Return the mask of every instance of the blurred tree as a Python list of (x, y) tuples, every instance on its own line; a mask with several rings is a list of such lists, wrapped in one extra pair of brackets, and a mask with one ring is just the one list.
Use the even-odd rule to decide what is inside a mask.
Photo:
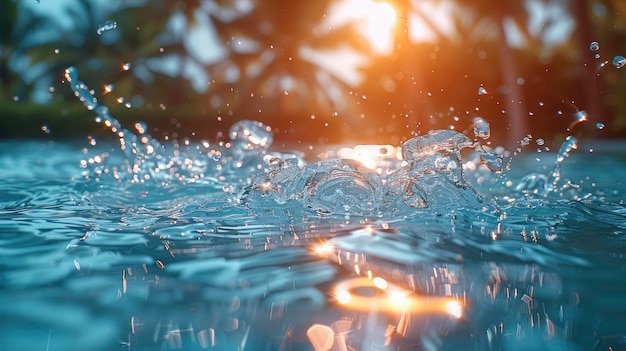
[(507, 28), (515, 27), (518, 33), (526, 39), (531, 38), (527, 25), (529, 17), (525, 1), (497, 1), (454, 0), (461, 6), (474, 15), (477, 21), (485, 21), (494, 29), (491, 33), (495, 34), (498, 47), (500, 70), (501, 74), (503, 94), (505, 98), (504, 105), (509, 122), (507, 144), (509, 148), (515, 147), (529, 131), (527, 117), (524, 107), (525, 101), (521, 87), (517, 82), (517, 78), (521, 77), (515, 53), (511, 46), (510, 39), (511, 32)]
[(49, 19), (45, 17), (36, 15), (31, 11), (27, 11), (14, 0), (8, 0), (0, 2), (0, 103), (15, 100), (21, 101), (27, 99), (32, 87), (32, 82), (28, 81), (21, 70), (23, 65), (28, 63), (33, 59), (28, 57), (28, 53), (39, 46), (42, 43), (36, 39), (42, 29), (49, 23)]
[(346, 51), (366, 56), (372, 49), (353, 21), (331, 27), (323, 25), (332, 0), (325, 0), (306, 3), (288, 0), (278, 0), (253, 2), (233, 1), (214, 2), (206, 11), (215, 29), (224, 54), (218, 61), (209, 63), (206, 67), (211, 82), (207, 94), (214, 108), (224, 108), (230, 111), (236, 110), (239, 116), (262, 116), (264, 121), (276, 125), (288, 126), (288, 119), (297, 123), (313, 114), (318, 116), (319, 120), (329, 120), (333, 115), (348, 119), (356, 113), (352, 104), (346, 103), (353, 85), (341, 75), (341, 64), (337, 62), (323, 62), (319, 54)]

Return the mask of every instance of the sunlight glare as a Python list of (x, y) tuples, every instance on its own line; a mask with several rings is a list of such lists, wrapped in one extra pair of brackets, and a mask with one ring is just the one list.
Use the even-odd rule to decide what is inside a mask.
[(387, 54), (391, 52), (393, 47), (393, 40), (392, 31), (396, 18), (396, 13), (393, 7), (389, 3), (381, 2), (369, 1), (369, 5), (365, 5), (367, 13), (367, 23), (366, 36), (370, 41), (375, 51), (382, 54)]

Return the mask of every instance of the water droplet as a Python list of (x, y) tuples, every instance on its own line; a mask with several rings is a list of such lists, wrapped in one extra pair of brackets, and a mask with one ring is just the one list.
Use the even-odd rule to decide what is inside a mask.
[(476, 138), (487, 139), (490, 137), (490, 127), (489, 123), (484, 120), (484, 119), (480, 117), (477, 117), (473, 119), (474, 135)]
[(130, 109), (132, 106), (131, 102), (127, 102), (123, 105), (127, 108)]
[(544, 102), (543, 101), (539, 101), (538, 104), (540, 107), (544, 106)]
[(114, 21), (107, 21), (103, 23), (102, 23), (97, 30), (97, 34), (100, 35), (105, 32), (117, 28), (117, 23)]
[(626, 64), (626, 59), (624, 56), (618, 55), (616, 56), (615, 56), (612, 62), (612, 63), (615, 67), (619, 69), (625, 66)]
[(46, 134), (50, 134), (51, 130), (49, 126), (46, 124), (45, 124), (41, 126), (41, 130)]
[(220, 161), (221, 157), (222, 156), (221, 151), (217, 150), (211, 150), (210, 155), (212, 160), (216, 162)]
[(596, 124), (596, 128), (600, 130), (604, 129), (605, 125), (603, 123), (599, 122), (597, 123)]
[(583, 122), (588, 120), (589, 118), (588, 113), (584, 110), (579, 110), (574, 113), (574, 116), (577, 122)]
[(128, 71), (131, 67), (131, 63), (126, 63), (122, 64), (121, 68), (123, 69), (121, 70)]
[(54, 48), (54, 53), (57, 54), (61, 53), (60, 52), (60, 51), (57, 47), (55, 50)]
[(114, 87), (114, 85), (112, 84), (107, 84), (103, 86), (103, 94), (107, 94), (113, 91)]
[(540, 146), (543, 146), (545, 143), (544, 139), (540, 138), (539, 137), (536, 141), (536, 144)]
[(478, 95), (486, 95), (488, 93), (486, 89), (482, 86), (478, 88)]
[(592, 43), (591, 41), (589, 48), (591, 51), (595, 51), (599, 50), (600, 46), (598, 42), (597, 41), (593, 41)]

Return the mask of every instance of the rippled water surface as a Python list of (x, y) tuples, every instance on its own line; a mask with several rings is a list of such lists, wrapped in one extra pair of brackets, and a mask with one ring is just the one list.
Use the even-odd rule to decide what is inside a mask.
[[(20, 350), (621, 350), (626, 349), (626, 209), (624, 205), (626, 148), (622, 145), (579, 146), (559, 167), (558, 188), (516, 187), (533, 171), (554, 183), (555, 152), (524, 152), (505, 162), (503, 173), (491, 173), (476, 160), (477, 150), (462, 154), (457, 167), (456, 153), (440, 145), (434, 150), (421, 138), (404, 160), (420, 159), (428, 166), (405, 167), (384, 177), (356, 162), (345, 160), (316, 163), (318, 149), (303, 157), (278, 155), (280, 165), (259, 173), (244, 172), (248, 159), (235, 154), (221, 164), (215, 152), (191, 145), (185, 155), (163, 149), (166, 159), (151, 156), (150, 150), (141, 156), (140, 166), (153, 162), (146, 173), (121, 150), (120, 145), (104, 142), (88, 147), (87, 143), (7, 141), (0, 145), (0, 350)], [(444, 155), (445, 167), (430, 159), (433, 154)], [(233, 145), (239, 140), (231, 133)]]

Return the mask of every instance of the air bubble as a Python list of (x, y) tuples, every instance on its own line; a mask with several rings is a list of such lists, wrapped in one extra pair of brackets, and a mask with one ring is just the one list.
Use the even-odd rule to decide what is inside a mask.
[(599, 50), (600, 46), (598, 42), (597, 41), (593, 41), (592, 43), (591, 41), (589, 48), (591, 51), (595, 51)]
[(614, 66), (619, 69), (625, 66), (626, 64), (626, 59), (624, 56), (618, 55), (616, 56), (615, 56), (612, 62), (613, 66)]
[(600, 130), (604, 129), (605, 125), (603, 123), (599, 122), (597, 123), (596, 124), (596, 128)]

